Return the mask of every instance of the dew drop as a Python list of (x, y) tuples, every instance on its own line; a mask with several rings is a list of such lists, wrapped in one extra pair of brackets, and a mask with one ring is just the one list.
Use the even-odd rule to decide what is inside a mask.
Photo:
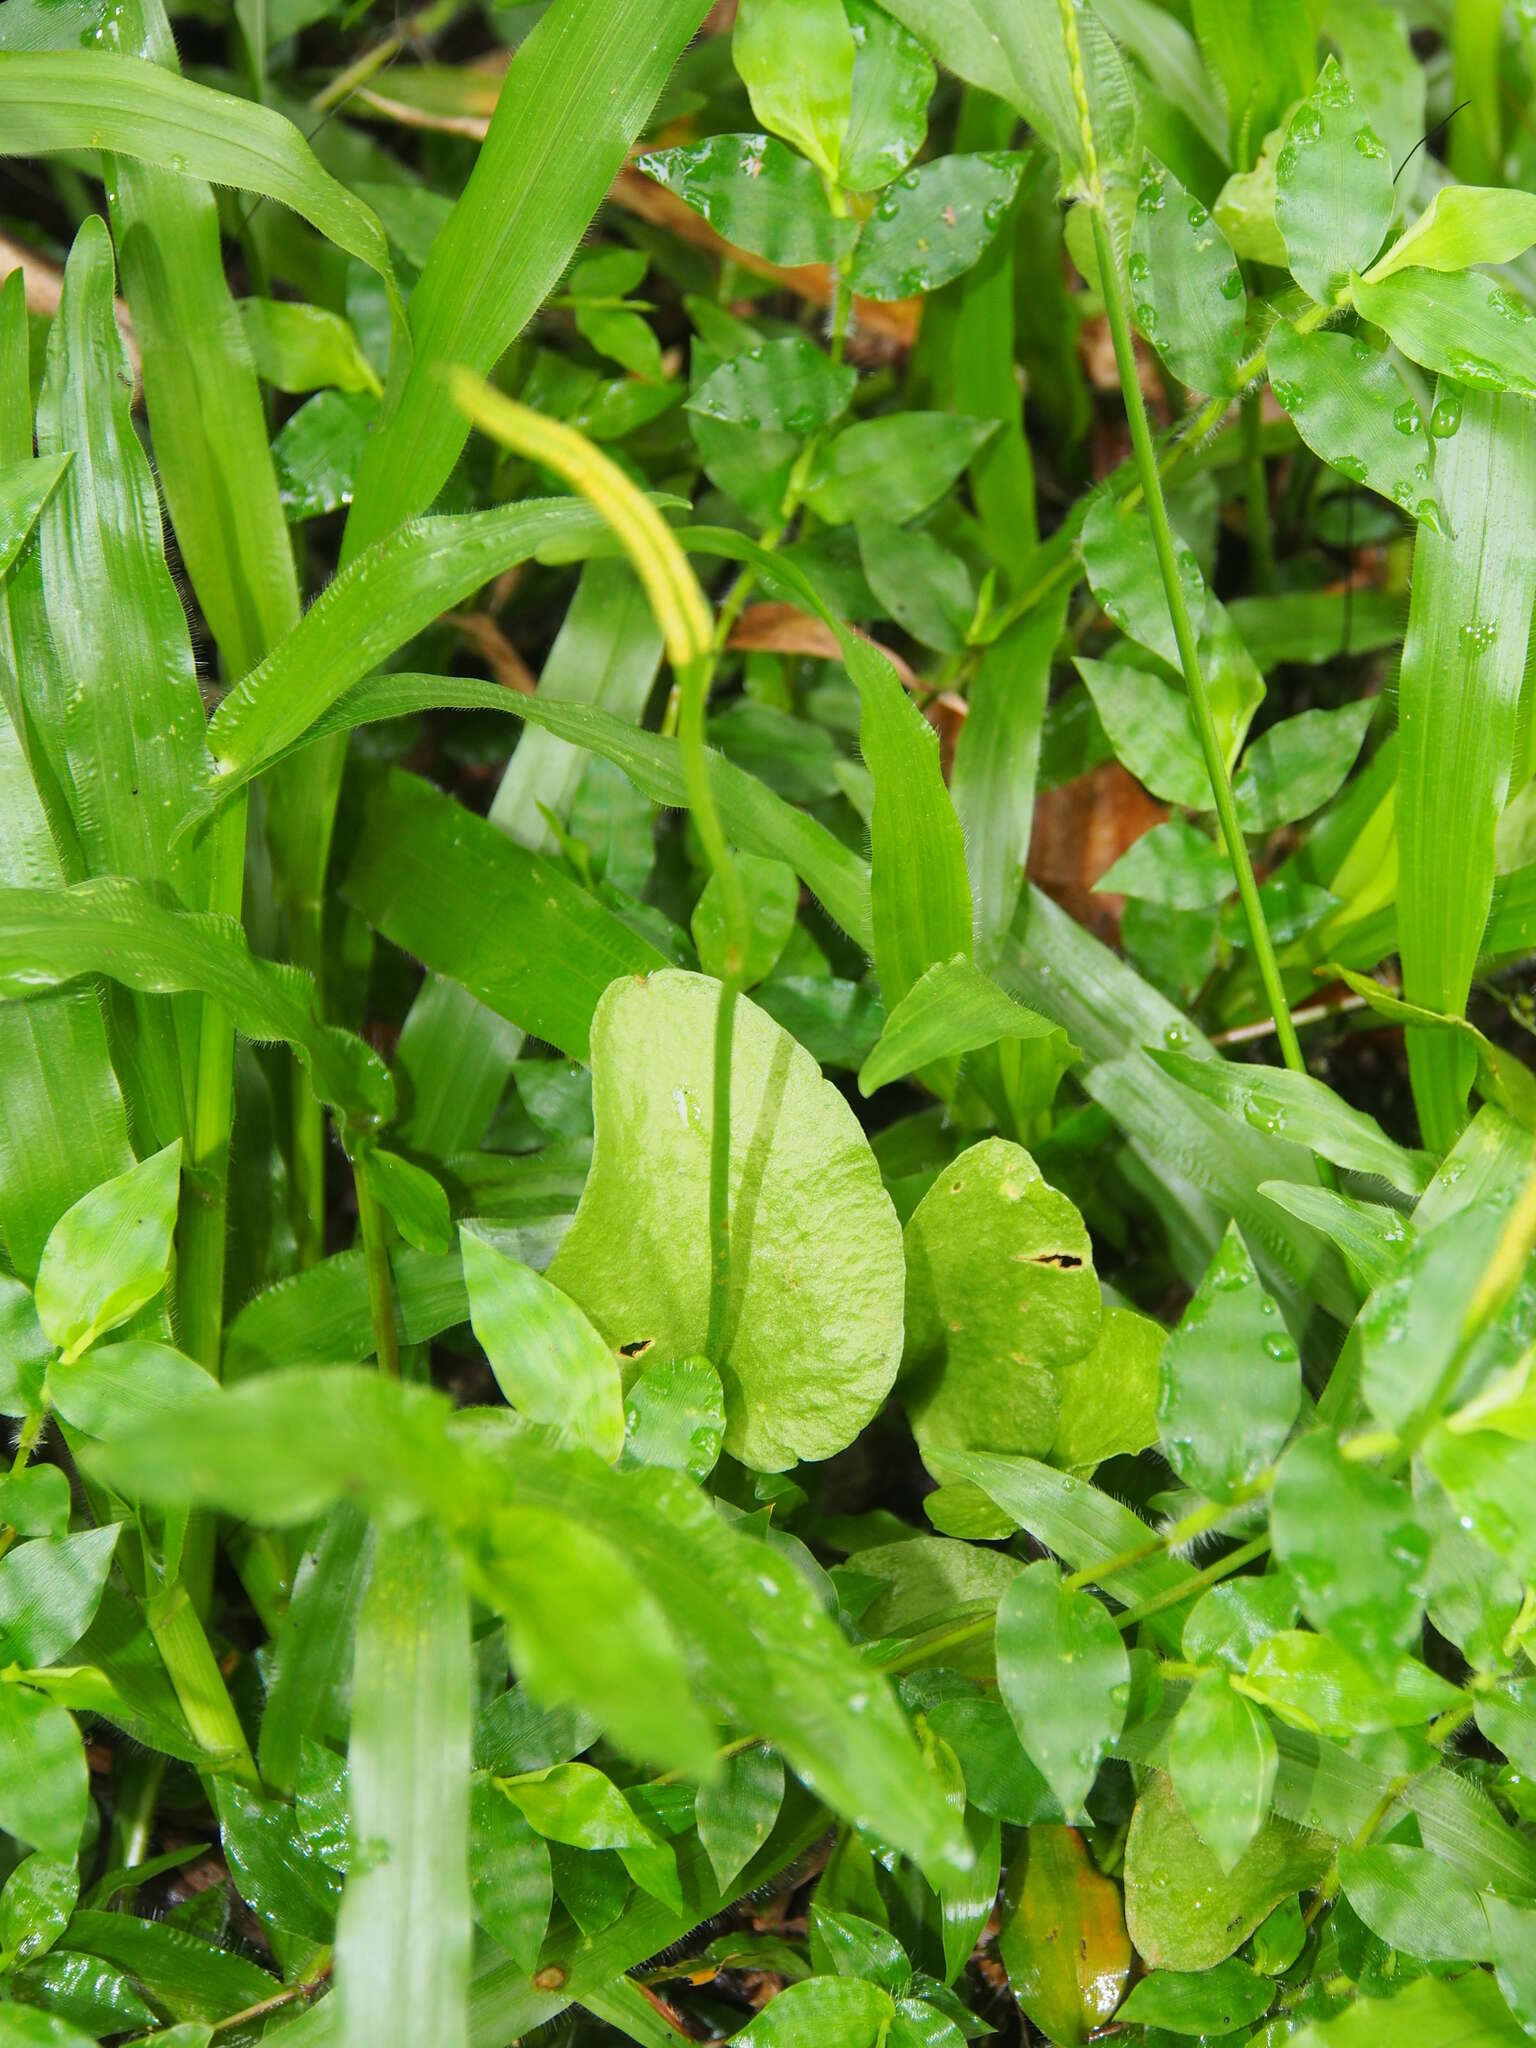
[(1413, 400), (1407, 399), (1396, 406), (1392, 415), (1393, 426), (1400, 433), (1406, 436), (1412, 436), (1421, 432), (1422, 418), (1418, 407)]
[(1462, 421), (1463, 404), (1459, 393), (1448, 391), (1434, 405), (1430, 421), (1430, 432), (1435, 438), (1446, 439), (1454, 436)]

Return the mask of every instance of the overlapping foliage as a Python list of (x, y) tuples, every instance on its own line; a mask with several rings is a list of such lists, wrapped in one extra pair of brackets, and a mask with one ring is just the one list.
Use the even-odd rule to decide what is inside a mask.
[[(1524, 12), (1097, 0), (590, 0), (429, 9), (393, 27), (321, 0), (244, 0), (167, 15), (160, 0), (4, 0), (0, 46), (9, 221), (31, 250), (0, 291), (0, 1403), (17, 1445), (0, 1487), (0, 2048), (131, 2040), (418, 2048), (735, 2038), (750, 2048), (954, 2048), (967, 2039), (1513, 2044), (1536, 2030), (1536, 1082), (1519, 1053), (1536, 908), (1530, 624), (1536, 600), (1536, 165), (1525, 123), (1536, 45)], [(1042, 852), (1064, 826), (1096, 843), (1067, 876)]]

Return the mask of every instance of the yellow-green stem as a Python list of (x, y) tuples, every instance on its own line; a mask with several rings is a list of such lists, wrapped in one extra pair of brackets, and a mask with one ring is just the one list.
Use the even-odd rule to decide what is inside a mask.
[(1196, 639), (1178, 570), (1175, 549), (1147, 416), (1137, 376), (1132, 336), (1116, 260), (1101, 205), (1092, 203), (1091, 219), (1106, 311), (1148, 519), (1191, 708), (1261, 980), (1274, 1021), (1283, 1061), (1293, 1072), (1306, 1073), (1306, 1065), (1296, 1033), (1255, 876), (1238, 815), (1230, 775), (1200, 666)]
[(208, 1754), (208, 1769), (230, 1774), (255, 1787), (261, 1782), (243, 1730), (197, 1612), (185, 1587), (178, 1582), (145, 1601), (146, 1619), (193, 1736)]
[(389, 1256), (388, 1230), (383, 1212), (354, 1161), (354, 1178), (376, 1355), (379, 1369), (388, 1376), (399, 1377), (400, 1361), (396, 1324), (393, 1274)]

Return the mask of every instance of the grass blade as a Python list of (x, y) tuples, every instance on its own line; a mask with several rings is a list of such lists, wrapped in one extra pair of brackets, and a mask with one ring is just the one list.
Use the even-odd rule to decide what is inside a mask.
[[(1405, 997), (1424, 1008), (1459, 1016), (1464, 1009), (1494, 888), (1494, 833), (1510, 786), (1529, 622), (1536, 595), (1536, 553), (1528, 513), (1536, 493), (1536, 412), (1520, 398), (1467, 390), (1459, 433), (1440, 443), (1437, 483), (1451, 533), (1446, 537), (1421, 527), (1415, 548), (1412, 598), (1400, 680), (1401, 751), (1397, 811), (1400, 864), (1398, 926)], [(1471, 1063), (1453, 1035), (1409, 1030), (1410, 1068), (1424, 1141), (1432, 1150), (1447, 1150), (1464, 1122)]]
[(441, 377), (446, 365), (462, 363), (487, 374), (555, 285), (650, 113), (671, 70), (704, 16), (707, 0), (659, 0), (638, 11), (625, 0), (558, 0), (520, 47), (498, 100), (490, 128), (462, 196), (437, 239), (410, 306), (416, 357), (385, 424), (365, 456), (346, 533), (344, 561), (432, 503), (455, 463), (469, 429)]
[(337, 1927), (337, 1995), (345, 2039), (384, 2048), (465, 2048), (471, 1928), (467, 1862), (472, 1681), (468, 1598), (435, 1525), (421, 1522), (381, 1532), (358, 1624), (349, 1772), (352, 1831), (370, 1852), (355, 1864), (344, 1894)]

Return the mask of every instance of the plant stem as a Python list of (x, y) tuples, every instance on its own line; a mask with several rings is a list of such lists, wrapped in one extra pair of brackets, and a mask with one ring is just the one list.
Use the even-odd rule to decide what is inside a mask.
[(322, 112), (338, 105), (392, 60), (409, 41), (430, 35), (449, 23), (459, 11), (461, 0), (436, 0), (436, 4), (427, 7), (401, 24), (398, 29), (337, 74), (309, 103), (313, 111)]
[(1246, 477), (1246, 516), (1254, 580), (1260, 592), (1271, 593), (1275, 586), (1275, 563), (1268, 486), (1262, 443), (1261, 392), (1254, 390), (1245, 394), (1241, 408)]
[(353, 1162), (360, 1231), (363, 1244), (370, 1309), (377, 1361), (381, 1372), (397, 1379), (401, 1370), (395, 1318), (394, 1282), (389, 1256), (387, 1229), (381, 1207)]
[(210, 1768), (221, 1768), (254, 1787), (261, 1782), (244, 1733), (200, 1619), (185, 1586), (177, 1582), (145, 1600), (145, 1616), (194, 1738), (210, 1755)]
[(1115, 1618), (1116, 1627), (1123, 1631), (1217, 1584), (1268, 1552), (1271, 1546), (1269, 1534), (1257, 1535), (1235, 1550), (1215, 1560), (1192, 1578), (1166, 1588), (1144, 1602), (1125, 1610)]
[(1092, 1585), (1104, 1586), (1106, 1578), (1193, 1541), (1219, 1527), (1222, 1521), (1246, 1503), (1267, 1493), (1273, 1485), (1274, 1473), (1272, 1468), (1260, 1474), (1226, 1502), (1209, 1502), (1160, 1532), (1150, 1532), (1145, 1541), (1108, 1559), (1083, 1568), (1067, 1576), (1063, 1582), (1065, 1590), (1075, 1590)]
[(1306, 1071), (1247, 846), (1241, 828), (1227, 765), (1200, 665), (1196, 640), (1177, 566), (1173, 538), (1135, 363), (1132, 337), (1115, 256), (1101, 206), (1092, 204), (1092, 226), (1106, 310), (1145, 504), (1191, 709), (1212, 786), (1215, 803), (1284, 1063), (1295, 1073)]

